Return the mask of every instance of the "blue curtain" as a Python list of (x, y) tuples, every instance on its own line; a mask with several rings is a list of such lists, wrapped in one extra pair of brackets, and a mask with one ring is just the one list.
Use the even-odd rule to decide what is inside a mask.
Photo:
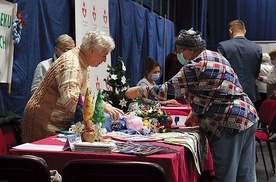
[(18, 4), (18, 10), (22, 13), (24, 17), (23, 19), (26, 23), (22, 30), (21, 41), (16, 46), (15, 44), (13, 67), (11, 88), (11, 92), (9, 95), (7, 84), (0, 83), (0, 104), (1, 108), (11, 111), (17, 114), (22, 115), (26, 104), (30, 97), (30, 89), (34, 71), (38, 63), (43, 60), (52, 57), (54, 52), (54, 41), (60, 35), (64, 33), (70, 34), (72, 14), (72, 4), (67, 1), (69, 0), (21, 0), (15, 1), (9, 1)]
[(207, 18), (208, 26), (208, 35), (207, 42), (208, 48), (212, 50), (216, 50), (218, 42), (224, 40), (229, 39), (228, 30), (228, 23), (233, 20), (238, 19), (242, 20), (245, 24), (247, 32), (246, 33), (246, 37), (250, 40), (254, 41), (263, 40), (276, 40), (276, 0), (235, 0), (231, 1), (227, 0), (212, 0), (208, 2), (208, 14)]
[(207, 48), (211, 50), (216, 50), (218, 42), (224, 40), (229, 39), (228, 30), (228, 23), (235, 19), (241, 19), (245, 23), (247, 31), (246, 36), (249, 40), (257, 41), (260, 40), (276, 40), (276, 0), (207, 0), (177, 0), (177, 11), (182, 13), (177, 13), (176, 20), (177, 28), (177, 32), (182, 29), (188, 29), (192, 27), (197, 30), (201, 31), (204, 39), (206, 39), (207, 44)]
[(164, 18), (160, 17), (155, 13), (145, 8), (139, 4), (135, 3), (130, 0), (118, 1), (109, 1), (110, 25), (110, 35), (114, 38), (116, 46), (115, 50), (111, 53), (112, 63), (114, 63), (118, 56), (122, 57), (124, 62), (127, 69), (126, 74), (127, 78), (129, 78), (131, 82), (131, 86), (135, 86), (143, 76), (143, 63), (147, 56), (150, 56), (159, 61), (163, 68), (165, 57), (166, 55), (173, 50), (173, 41), (175, 37), (175, 26), (173, 22)]
[[(12, 78), (12, 90), (9, 95), (7, 84), (0, 84), (0, 107), (4, 109), (12, 111), (22, 116), (26, 104), (30, 97), (30, 88), (36, 66), (42, 60), (52, 57), (54, 52), (54, 42), (59, 35), (66, 33), (74, 37), (75, 30), (74, 9), (74, 0), (25, 0), (15, 1), (9, 1), (18, 4), (18, 11), (21, 11), (24, 16), (24, 20), (27, 24), (23, 27), (22, 34), (22, 38), (19, 44), (15, 46), (13, 71)], [(143, 62), (149, 54), (163, 65), (164, 56), (173, 50), (173, 40), (175, 36), (174, 24), (170, 21), (160, 17), (142, 6), (129, 0), (109, 0), (110, 18), (110, 32), (116, 43), (116, 48), (111, 54), (113, 65), (118, 56), (121, 56), (127, 67), (127, 76), (131, 81), (131, 85), (135, 85), (142, 76)]]

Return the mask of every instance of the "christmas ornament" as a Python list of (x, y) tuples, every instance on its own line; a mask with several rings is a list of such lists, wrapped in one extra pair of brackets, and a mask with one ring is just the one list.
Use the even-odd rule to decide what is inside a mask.
[(141, 118), (135, 115), (135, 113), (130, 113), (130, 114), (126, 116), (126, 125), (127, 129), (135, 130), (137, 131), (141, 131), (143, 126), (143, 122)]
[(111, 104), (111, 105), (124, 111), (124, 112), (128, 112), (128, 107), (131, 102), (135, 101), (136, 100), (132, 100), (125, 97), (125, 93), (126, 91), (129, 87), (129, 81), (130, 80), (126, 79), (125, 74), (126, 68), (123, 61), (121, 57), (117, 57), (119, 58), (116, 60), (116, 64), (117, 65), (113, 66), (108, 65), (108, 69), (107, 72), (109, 72), (109, 76), (105, 79), (103, 80), (106, 82), (107, 88), (106, 90), (103, 90), (103, 99), (107, 102)]
[(83, 98), (81, 94), (79, 94), (79, 97), (75, 112), (74, 121), (73, 119), (73, 124), (78, 123), (76, 122), (81, 122), (83, 119), (83, 104), (84, 106)]
[(95, 105), (95, 108), (92, 120), (94, 124), (99, 123), (105, 123), (106, 120), (104, 111), (104, 107), (103, 102), (101, 89), (100, 91), (99, 89)]
[(124, 97), (122, 100), (121, 99), (119, 104), (123, 109), (123, 107), (127, 107), (127, 101), (125, 99)]

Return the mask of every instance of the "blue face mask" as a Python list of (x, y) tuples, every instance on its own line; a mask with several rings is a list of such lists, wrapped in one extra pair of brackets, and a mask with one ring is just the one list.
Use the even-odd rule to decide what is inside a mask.
[(151, 77), (152, 80), (155, 81), (159, 79), (160, 74), (152, 74)]
[(183, 65), (185, 65), (190, 61), (184, 58), (182, 53), (177, 53), (177, 58), (179, 62)]

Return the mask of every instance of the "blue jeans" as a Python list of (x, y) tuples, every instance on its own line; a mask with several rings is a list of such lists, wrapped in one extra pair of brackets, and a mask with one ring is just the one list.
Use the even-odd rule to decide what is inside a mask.
[(222, 131), (222, 139), (215, 141), (211, 141), (210, 146), (214, 163), (215, 174), (216, 176), (214, 182), (257, 182), (256, 176), (255, 163), (255, 148), (256, 150), (255, 141), (255, 132), (257, 128), (257, 124), (254, 124), (253, 126), (242, 132), (231, 135), (227, 135), (227, 131)]

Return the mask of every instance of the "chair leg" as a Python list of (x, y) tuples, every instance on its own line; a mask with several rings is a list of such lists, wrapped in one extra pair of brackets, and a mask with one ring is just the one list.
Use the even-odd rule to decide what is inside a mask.
[(270, 158), (272, 166), (272, 168), (275, 175), (275, 164), (272, 151), (271, 147), (270, 142), (268, 139), (266, 143), (267, 143), (267, 146)]
[(258, 161), (257, 151), (255, 152), (256, 158), (255, 163), (259, 162)]
[(269, 180), (269, 178), (268, 174), (265, 160), (263, 151), (262, 147), (261, 142), (258, 142), (260, 146), (261, 153), (264, 165), (266, 174), (267, 180)]

